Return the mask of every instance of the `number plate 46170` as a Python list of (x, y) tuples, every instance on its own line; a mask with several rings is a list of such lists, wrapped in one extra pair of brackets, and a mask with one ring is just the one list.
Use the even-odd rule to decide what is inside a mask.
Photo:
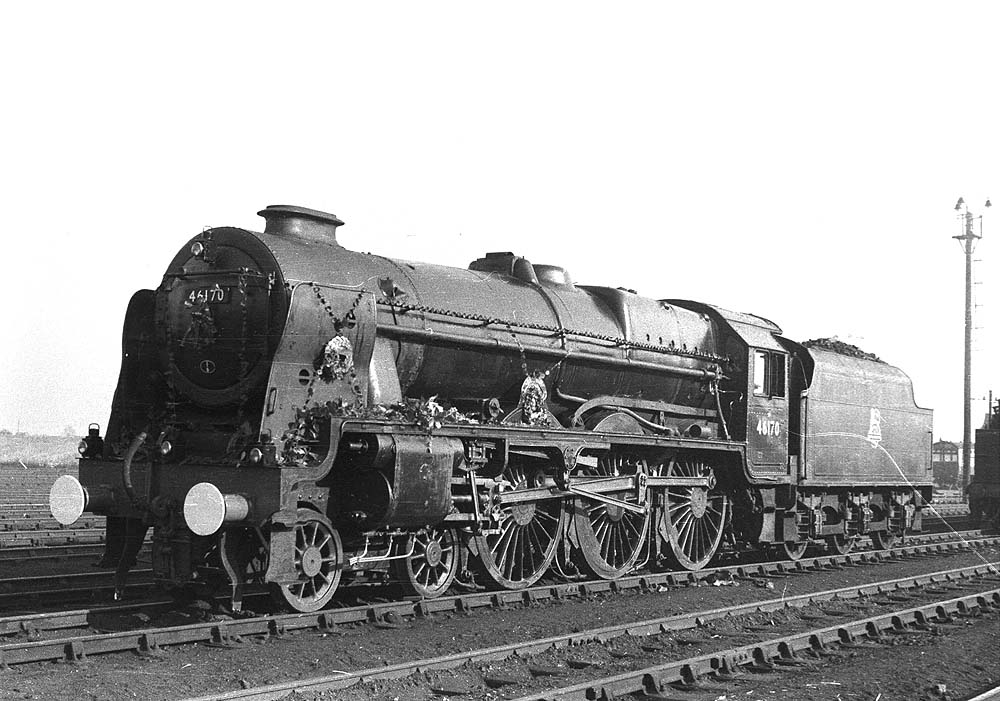
[(192, 305), (213, 304), (219, 304), (228, 302), (230, 297), (229, 288), (216, 285), (212, 287), (204, 287), (191, 290), (187, 297), (187, 302)]

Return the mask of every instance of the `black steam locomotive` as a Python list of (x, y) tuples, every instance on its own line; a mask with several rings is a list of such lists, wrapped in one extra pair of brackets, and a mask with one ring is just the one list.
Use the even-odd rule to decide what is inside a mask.
[(226, 576), (237, 608), (247, 583), (268, 583), (283, 602), (302, 612), (328, 604), (343, 577), (396, 577), (425, 598), (443, 593), (455, 580), (511, 588), (528, 587), (548, 571), (616, 578), (645, 565), (701, 569), (721, 550), (768, 549), (795, 560), (815, 541), (843, 553), (863, 534), (885, 548), (907, 530), (919, 530), (922, 506), (931, 497), (931, 412), (915, 406), (910, 381), (902, 371), (842, 343), (794, 343), (770, 320), (691, 301), (647, 299), (627, 289), (576, 285), (565, 270), (507, 253), (489, 253), (464, 270), (347, 251), (336, 241), (337, 217), (297, 206), (264, 208), (265, 232), (215, 227), (193, 237), (172, 260), (158, 289), (136, 292), (125, 317), (121, 374), (104, 438), (96, 428), (81, 444), (79, 480), (65, 475), (52, 487), (52, 512), (63, 523), (73, 522), (84, 510), (108, 515), (106, 563), (125, 574), (151, 525), (155, 575), (175, 587)]
[(982, 428), (976, 430), (975, 443), (975, 471), (967, 489), (967, 493), (972, 523), (993, 529), (1000, 528), (1000, 399), (995, 402), (991, 400), (990, 412), (986, 417)]

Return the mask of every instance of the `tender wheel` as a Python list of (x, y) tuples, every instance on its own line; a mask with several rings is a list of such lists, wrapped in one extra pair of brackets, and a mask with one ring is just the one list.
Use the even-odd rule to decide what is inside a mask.
[(838, 555), (846, 555), (853, 549), (854, 539), (845, 535), (838, 535), (834, 536), (828, 536), (826, 539), (827, 548), (832, 552)]
[[(499, 505), (493, 511), (489, 527), (494, 533), (476, 536), (474, 541), (483, 569), (499, 585), (508, 589), (521, 589), (532, 585), (545, 573), (556, 553), (567, 517), (562, 499), (550, 499)], [(541, 468), (511, 466), (505, 471), (499, 492), (504, 493), (544, 486), (547, 480)]]
[[(637, 490), (633, 488), (625, 491), (605, 493), (611, 498), (646, 507), (642, 514), (623, 507), (588, 499), (578, 499), (573, 504), (572, 525), (580, 548), (574, 551), (574, 559), (583, 567), (594, 575), (607, 579), (617, 579), (632, 569), (645, 544), (651, 519), (651, 511), (644, 493), (641, 502)], [(640, 474), (642, 480), (648, 472), (645, 460), (630, 458), (617, 454), (601, 456), (596, 467), (580, 469), (578, 474), (594, 477), (609, 477)], [(581, 486), (586, 489), (586, 482), (580, 481)]]
[(795, 530), (799, 541), (786, 541), (773, 547), (778, 558), (794, 561), (801, 560), (809, 546), (808, 530), (807, 526), (809, 520), (808, 509), (801, 501), (797, 501), (794, 508), (795, 524)]
[(341, 578), (343, 562), (343, 550), (341, 540), (338, 533), (324, 516), (309, 509), (298, 509), (298, 521), (295, 526), (294, 565), (300, 580), (291, 584), (274, 586), (276, 600), (302, 613), (320, 610), (332, 599)]
[(895, 532), (889, 531), (877, 531), (871, 533), (871, 538), (873, 545), (876, 549), (887, 550), (892, 548), (896, 543), (898, 536)]
[(429, 599), (440, 596), (450, 587), (458, 571), (460, 539), (455, 529), (427, 528), (413, 535), (407, 547), (407, 551), (412, 553), (405, 559), (392, 561), (393, 571), (397, 578), (408, 585), (410, 589), (420, 597)]
[(803, 558), (809, 544), (805, 541), (793, 542), (788, 541), (776, 547), (779, 557), (793, 561), (797, 561)]
[(662, 473), (669, 477), (710, 477), (713, 487), (667, 487), (665, 494), (665, 508), (660, 518), (659, 534), (669, 545), (670, 553), (677, 564), (686, 570), (698, 570), (704, 568), (715, 554), (720, 543), (728, 516), (728, 500), (726, 495), (714, 489), (714, 473), (711, 467), (696, 458), (672, 459), (668, 466), (661, 468)]

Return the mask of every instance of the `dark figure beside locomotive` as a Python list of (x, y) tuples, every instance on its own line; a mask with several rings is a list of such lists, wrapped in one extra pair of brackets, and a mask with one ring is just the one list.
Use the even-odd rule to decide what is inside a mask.
[(761, 550), (797, 560), (814, 541), (844, 553), (858, 536), (869, 535), (881, 548), (920, 526), (922, 507), (931, 498), (931, 411), (915, 407), (910, 381), (902, 371), (841, 343), (796, 344), (767, 319), (690, 301), (647, 299), (628, 290), (576, 285), (560, 267), (533, 264), (510, 253), (489, 253), (464, 270), (351, 252), (338, 245), (335, 216), (299, 207), (274, 206), (264, 209), (265, 233), (218, 227), (195, 236), (172, 260), (158, 289), (136, 292), (126, 314), (121, 372), (103, 445), (96, 433), (83, 443), (78, 480), (62, 476), (51, 492), (53, 514), (66, 524), (88, 511), (108, 515), (106, 562), (125, 574), (151, 525), (155, 576), (169, 587), (228, 581), (237, 610), (246, 584), (268, 583), (280, 601), (301, 612), (329, 604), (342, 577), (398, 578), (423, 598), (441, 595), (456, 579), (513, 588), (530, 586), (549, 570), (616, 578), (641, 567), (703, 568), (721, 551)]

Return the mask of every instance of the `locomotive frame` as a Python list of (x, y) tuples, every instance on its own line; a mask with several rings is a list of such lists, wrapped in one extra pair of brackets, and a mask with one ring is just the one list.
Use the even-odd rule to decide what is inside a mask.
[(487, 254), (464, 271), (348, 252), (335, 241), (335, 216), (298, 207), (272, 206), (259, 213), (268, 221), (263, 234), (227, 227), (200, 233), (174, 258), (159, 289), (135, 294), (126, 315), (121, 373), (104, 444), (83, 450), (78, 478), (60, 477), (51, 493), (53, 514), (70, 523), (85, 510), (108, 514), (106, 562), (117, 567), (121, 583), (152, 525), (154, 571), (169, 586), (228, 581), (234, 610), (238, 610), (247, 584), (269, 583), (282, 603), (303, 612), (328, 605), (345, 573), (397, 578), (422, 597), (438, 596), (456, 580), (521, 589), (550, 571), (614, 579), (645, 565), (701, 569), (721, 550), (765, 549), (798, 560), (812, 541), (845, 553), (862, 534), (886, 548), (908, 530), (919, 530), (921, 510), (930, 493), (930, 411), (915, 407), (909, 380), (901, 371), (864, 354), (790, 341), (772, 321), (692, 301), (646, 299), (629, 290), (576, 286), (560, 267), (535, 265), (510, 253)]

